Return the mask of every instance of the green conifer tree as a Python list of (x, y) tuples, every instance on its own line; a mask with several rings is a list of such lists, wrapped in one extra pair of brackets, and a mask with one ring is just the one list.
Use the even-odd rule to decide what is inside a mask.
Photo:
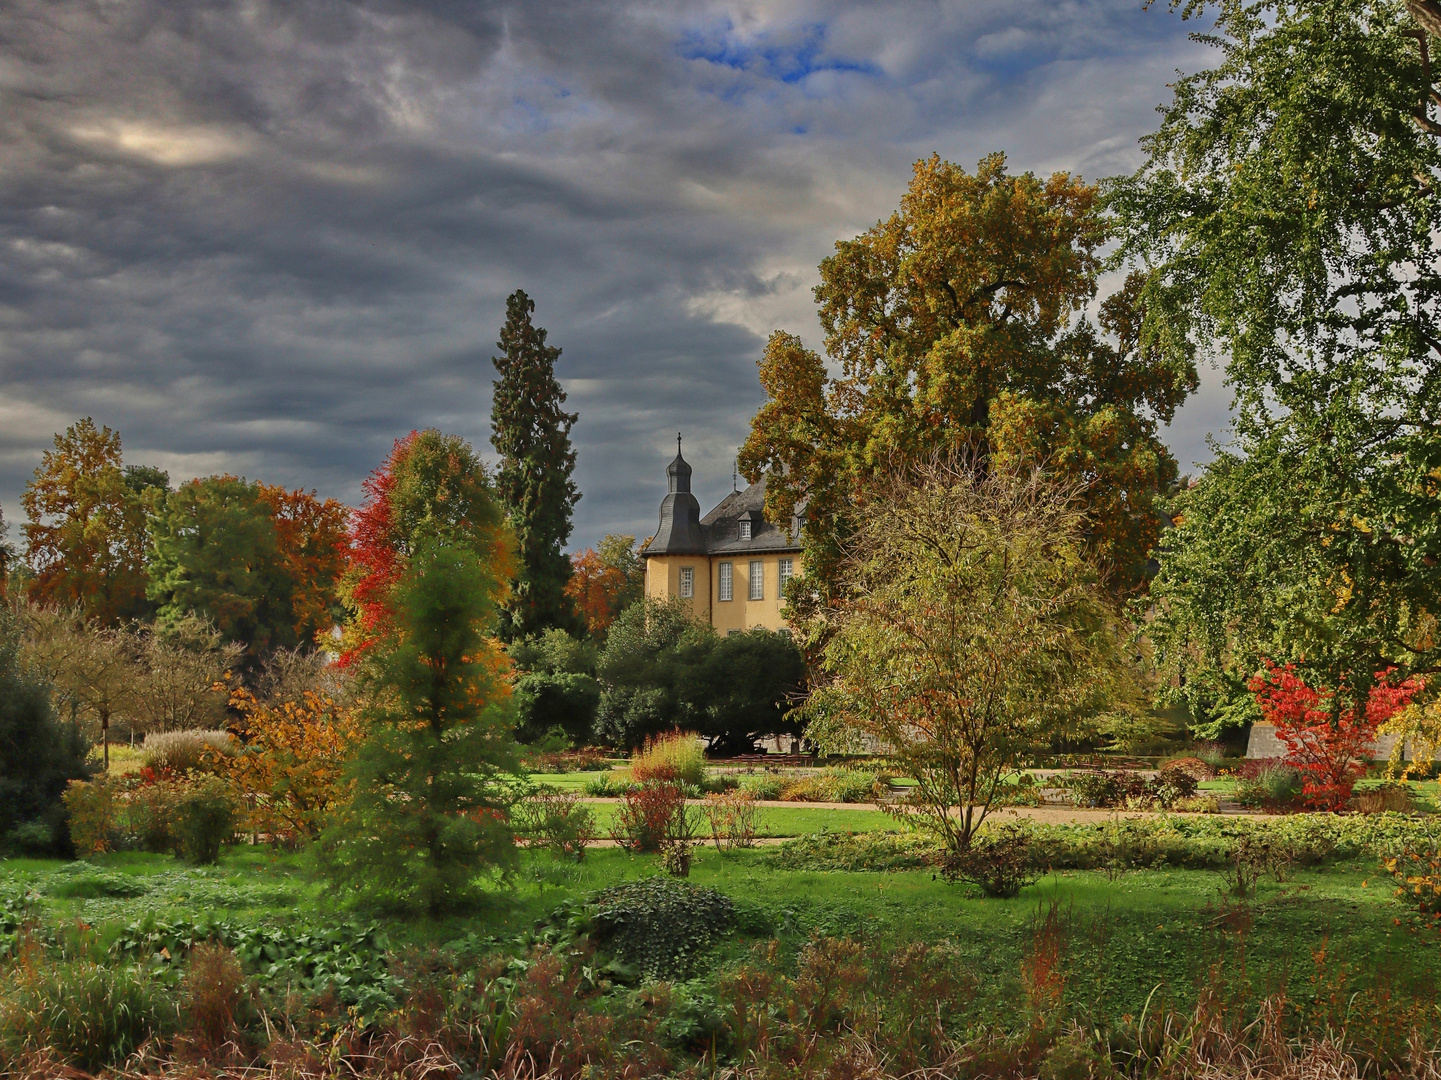
[(408, 568), (389, 594), (394, 617), (393, 632), (380, 642), (362, 671), (370, 732), (351, 765), (352, 797), (336, 816), (321, 845), (321, 861), (332, 878), (370, 901), (397, 908), (422, 907), (433, 914), (476, 898), (484, 875), (509, 870), (517, 859), (509, 818), (511, 778), (516, 770), (511, 711), (503, 688), (504, 657), (489, 635), (496, 618), (496, 598), (503, 586), (488, 566), (462, 545), (445, 539), (425, 539), (412, 554)]
[(518, 542), (517, 577), (503, 613), (500, 632), (509, 641), (555, 627), (578, 633), (582, 630), (565, 589), (572, 567), (563, 550), (571, 531), (571, 515), (580, 493), (571, 479), (576, 457), (568, 435), (578, 416), (562, 409), (567, 397), (554, 376), (554, 365), (562, 350), (546, 345), (546, 330), (533, 324), (534, 302), (520, 289), (507, 300), (507, 319), (497, 343), (503, 355), (492, 358), (500, 377), (494, 384), (492, 412), (492, 443), (501, 459), (496, 488)]

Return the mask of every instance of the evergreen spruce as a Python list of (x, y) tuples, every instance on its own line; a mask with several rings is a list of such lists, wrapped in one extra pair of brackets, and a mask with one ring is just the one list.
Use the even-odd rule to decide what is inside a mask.
[(566, 395), (554, 377), (554, 365), (562, 350), (546, 345), (546, 331), (533, 323), (534, 302), (520, 289), (507, 300), (507, 319), (497, 344), (503, 355), (492, 358), (500, 377), (494, 384), (492, 415), (492, 443), (501, 459), (496, 489), (517, 539), (517, 576), (502, 618), (500, 633), (508, 641), (557, 627), (581, 633), (582, 627), (564, 590), (572, 570), (563, 549), (570, 536), (572, 511), (580, 492), (571, 479), (576, 459), (568, 434), (578, 415), (563, 411)]
[(369, 901), (393, 908), (423, 908), (433, 914), (478, 899), (485, 877), (513, 869), (517, 855), (509, 819), (515, 762), (512, 715), (502, 678), (508, 665), (489, 637), (502, 584), (463, 542), (423, 538), (388, 596), (393, 617), (390, 633), (376, 644), (361, 672), (370, 732), (351, 765), (352, 798), (337, 814), (322, 844), (321, 859), (331, 878)]

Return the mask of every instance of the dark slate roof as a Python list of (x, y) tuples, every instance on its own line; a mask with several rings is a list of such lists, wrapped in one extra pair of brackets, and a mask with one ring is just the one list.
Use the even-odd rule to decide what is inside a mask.
[[(786, 530), (763, 520), (762, 513), (764, 508), (765, 482), (765, 478), (741, 491), (733, 491), (700, 520), (705, 534), (708, 554), (741, 556), (752, 554), (801, 551), (800, 535), (787, 536)], [(739, 539), (739, 522), (743, 516), (752, 520), (752, 537), (748, 540)]]
[(690, 492), (691, 468), (681, 455), (678, 440), (678, 454), (667, 468), (668, 492), (661, 504), (659, 524), (655, 535), (646, 548), (646, 553), (654, 555), (679, 554), (705, 554), (706, 540), (700, 521), (700, 506), (694, 495)]
[[(786, 530), (763, 520), (765, 479), (741, 491), (733, 491), (702, 518), (698, 502), (690, 491), (691, 468), (678, 453), (667, 469), (669, 492), (661, 503), (659, 525), (655, 536), (644, 549), (647, 555), (701, 554), (742, 558), (753, 554), (799, 552), (802, 548), (798, 532), (788, 536)], [(749, 540), (740, 539), (740, 522), (743, 517), (750, 517), (752, 534)]]

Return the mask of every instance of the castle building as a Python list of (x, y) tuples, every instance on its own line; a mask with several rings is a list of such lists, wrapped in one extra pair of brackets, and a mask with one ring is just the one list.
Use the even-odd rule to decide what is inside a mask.
[(661, 504), (658, 529), (644, 549), (646, 596), (661, 601), (677, 597), (687, 603), (695, 619), (708, 622), (722, 633), (736, 633), (755, 628), (789, 632), (781, 613), (784, 589), (792, 577), (801, 573), (799, 528), (783, 529), (763, 519), (765, 479), (740, 491), (733, 491), (703, 517), (691, 487), (692, 467), (682, 458), (678, 435), (676, 457), (667, 468), (668, 491)]

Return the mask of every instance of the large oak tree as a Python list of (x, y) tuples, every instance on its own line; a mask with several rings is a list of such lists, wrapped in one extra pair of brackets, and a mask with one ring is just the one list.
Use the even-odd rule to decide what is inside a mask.
[(845, 537), (855, 524), (852, 506), (868, 479), (898, 464), (965, 447), (997, 466), (1043, 461), (1052, 472), (1081, 482), (1092, 546), (1113, 589), (1123, 592), (1138, 585), (1161, 522), (1155, 498), (1173, 482), (1177, 466), (1156, 433), (1198, 381), (1189, 357), (1159, 350), (1139, 337), (1138, 282), (1131, 282), (1101, 307), (1099, 331), (1078, 314), (1096, 296), (1099, 255), (1108, 233), (1095, 188), (1064, 172), (1046, 178), (1008, 172), (1003, 155), (991, 155), (972, 174), (936, 157), (920, 161), (897, 212), (854, 239), (842, 241), (821, 264), (816, 296), (830, 365), (789, 333), (774, 333), (759, 365), (766, 400), (740, 453), (741, 469), (751, 481), (768, 476), (767, 510), (777, 522), (792, 523), (803, 513), (808, 577), (826, 583)]
[(22, 529), (26, 542), (26, 556), (32, 575), (28, 590), (31, 600), (48, 605), (80, 608), (85, 616), (111, 624), (146, 613), (147, 514), (141, 486), (128, 481), (123, 467), (120, 434), (85, 417), (54, 437), (54, 447), (45, 453), (21, 499), (28, 520)]

